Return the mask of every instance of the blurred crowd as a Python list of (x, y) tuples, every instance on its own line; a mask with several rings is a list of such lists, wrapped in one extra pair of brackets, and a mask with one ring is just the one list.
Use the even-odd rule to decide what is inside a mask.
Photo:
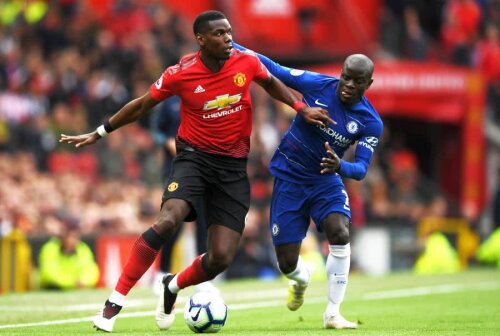
[[(161, 170), (162, 152), (155, 145), (150, 135), (147, 119), (125, 128), (92, 148), (80, 150), (58, 144), (60, 133), (76, 134), (94, 129), (131, 99), (146, 92), (168, 64), (174, 64), (182, 55), (195, 49), (189, 24), (181, 20), (159, 2), (152, 2), (147, 6), (136, 6), (133, 1), (117, 2), (113, 12), (100, 16), (87, 7), (85, 1), (29, 1), (33, 8), (16, 8), (17, 1), (2, 2), (0, 33), (0, 177), (0, 219), (4, 232), (11, 226), (19, 226), (29, 234), (54, 234), (66, 219), (79, 219), (83, 233), (97, 233), (101, 230), (116, 230), (140, 232), (151, 224), (151, 216), (158, 211), (162, 191)], [(34, 11), (39, 11), (38, 15), (28, 16)]]
[[(78, 149), (57, 143), (60, 133), (75, 134), (93, 130), (128, 101), (146, 92), (167, 66), (175, 64), (180, 56), (198, 49), (192, 36), (191, 23), (176, 15), (160, 1), (141, 2), (116, 0), (113, 11), (104, 14), (91, 11), (83, 0), (29, 1), (19, 7), (19, 1), (4, 0), (0, 7), (0, 235), (17, 226), (29, 235), (51, 235), (59, 233), (64, 222), (77, 220), (83, 234), (98, 234), (107, 230), (114, 232), (141, 232), (151, 225), (158, 211), (163, 190), (162, 171), (162, 150), (152, 139), (149, 118), (123, 128), (90, 148)], [(499, 40), (500, 0), (472, 0), (412, 1), (386, 0), (381, 21), (380, 57), (408, 58), (420, 60), (447, 57), (455, 63), (479, 69), (489, 81), (491, 119), (500, 121), (500, 44)], [(424, 178), (416, 155), (401, 142), (391, 140), (391, 127), (387, 127), (365, 182), (346, 181), (350, 198), (354, 227), (362, 227), (368, 223), (379, 222), (412, 225), (424, 216), (448, 214), (450, 201), (440, 194), (434, 183)], [(270, 156), (293, 117), (293, 111), (271, 100), (261, 88), (254, 86), (253, 93), (255, 110), (249, 170), (252, 186), (252, 215), (247, 224), (241, 257), (257, 263), (269, 262), (269, 239), (267, 217), (272, 181), (267, 168)]]
[(487, 116), (492, 121), (500, 125), (500, 0), (386, 0), (381, 21), (382, 26), (380, 44), (382, 48), (381, 53), (385, 57), (390, 57), (420, 60), (439, 60), (477, 69), (488, 82), (488, 95), (489, 107)]

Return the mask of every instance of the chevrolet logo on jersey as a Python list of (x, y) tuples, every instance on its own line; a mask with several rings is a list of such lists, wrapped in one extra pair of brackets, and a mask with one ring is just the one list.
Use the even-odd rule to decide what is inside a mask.
[(219, 110), (228, 106), (232, 104), (234, 104), (240, 101), (241, 99), (241, 94), (240, 94), (229, 96), (229, 94), (227, 94), (223, 95), (217, 96), (215, 100), (210, 100), (212, 101), (205, 102), (203, 110), (209, 110), (217, 108)]

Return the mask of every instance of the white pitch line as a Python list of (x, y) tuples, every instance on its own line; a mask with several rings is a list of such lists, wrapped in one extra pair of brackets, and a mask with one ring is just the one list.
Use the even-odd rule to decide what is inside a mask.
[[(71, 311), (97, 311), (102, 305), (102, 303), (90, 303), (88, 304), (83, 304), (67, 305), (63, 306), (59, 305), (45, 305), (42, 307), (31, 307), (30, 311), (44, 312), (47, 311), (62, 311), (66, 312)], [(261, 299), (278, 298), (286, 296), (287, 288), (283, 288), (281, 289), (276, 289), (260, 290), (254, 293), (250, 292), (239, 292), (237, 298), (239, 300), (252, 300)], [(157, 300), (155, 297), (150, 299), (132, 299), (127, 301), (126, 307), (138, 307), (156, 305)], [(26, 308), (20, 306), (14, 307), (7, 305), (3, 306), (0, 306), (0, 312), (5, 311), (5, 312), (14, 311), (26, 311)], [(177, 299), (178, 303), (184, 304), (188, 297), (180, 295)], [(222, 294), (223, 298), (231, 299), (235, 296)]]
[[(83, 318), (77, 318), (61, 320), (45, 321), (41, 322), (27, 323), (7, 325), (0, 326), (0, 329), (11, 328), (33, 327), (38, 326), (56, 325), (61, 324), (78, 323), (83, 322), (92, 321), (94, 317), (87, 317)], [(271, 307), (276, 306), (283, 305), (283, 300), (273, 300), (271, 301), (266, 301), (250, 303), (236, 304), (228, 304), (228, 310), (241, 310), (254, 308)], [(155, 312), (153, 311), (145, 311), (141, 312), (121, 313), (120, 318), (142, 317), (147, 316), (154, 316)], [(308, 298), (308, 302), (316, 302), (320, 300), (324, 300), (324, 298), (317, 297), (310, 300)], [(181, 309), (176, 311), (176, 314), (183, 314), (183, 310)]]
[[(422, 287), (368, 293), (362, 296), (361, 301), (370, 300), (410, 297), (417, 296), (439, 294), (443, 294), (463, 291), (467, 289), (482, 290), (487, 290), (500, 288), (500, 283), (496, 282), (484, 282), (471, 285), (453, 284)], [(77, 318), (27, 323), (4, 325), (0, 325), (0, 329), (32, 327), (41, 326), (77, 323), (92, 321), (94, 317), (86, 317), (84, 318)], [(275, 300), (236, 304), (228, 304), (228, 310), (239, 310), (279, 306), (283, 304), (283, 299)], [(155, 311), (144, 311), (140, 312), (121, 313), (119, 318), (129, 318), (149, 316), (153, 316)], [(325, 296), (317, 297), (307, 298), (307, 302), (314, 303), (325, 301)], [(176, 314), (182, 314), (184, 310), (177, 310)], [(136, 301), (146, 301), (144, 300), (133, 300)]]
[[(87, 304), (65, 305), (64, 306), (58, 305), (47, 305), (29, 308), (30, 312), (36, 311), (37, 312), (58, 312), (60, 311), (65, 312), (72, 311), (76, 312), (81, 311), (97, 311), (102, 305), (102, 303), (91, 303)], [(136, 299), (132, 300), (127, 300), (127, 307), (140, 307), (149, 305), (156, 304), (156, 299)], [(18, 306), (19, 307), (5, 306), (0, 306), (0, 311), (6, 311), (4, 312), (13, 311), (22, 312), (27, 310), (26, 307)]]
[(431, 286), (402, 289), (369, 293), (362, 295), (362, 300), (374, 300), (396, 298), (411, 297), (427, 295), (451, 293), (462, 291), (467, 289), (482, 290), (486, 290), (495, 289), (500, 287), (500, 282), (483, 282), (475, 284), (451, 284)]

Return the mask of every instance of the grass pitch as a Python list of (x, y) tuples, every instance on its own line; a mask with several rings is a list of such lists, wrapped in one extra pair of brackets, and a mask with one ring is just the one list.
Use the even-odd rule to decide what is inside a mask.
[[(352, 273), (342, 312), (347, 319), (358, 320), (360, 325), (358, 330), (326, 330), (322, 328), (322, 314), (326, 304), (327, 282), (313, 282), (307, 290), (304, 305), (296, 312), (289, 312), (285, 306), (287, 281), (281, 280), (267, 282), (254, 280), (224, 282), (217, 284), (229, 308), (227, 322), (220, 335), (346, 335), (500, 335), (500, 270), (490, 269), (476, 269), (453, 275), (431, 276), (417, 276), (407, 273), (393, 274), (382, 277), (369, 277)], [(36, 292), (24, 294), (12, 294), (0, 296), (0, 335), (100, 335), (92, 327), (92, 317), (110, 293), (108, 289), (63, 292)], [(178, 312), (175, 324), (169, 331), (158, 331), (154, 321), (154, 310), (156, 299), (149, 288), (138, 288), (132, 290), (128, 298), (128, 304), (121, 312), (113, 333), (117, 335), (195, 335), (185, 326), (181, 312), (191, 289), (181, 292), (177, 302)]]

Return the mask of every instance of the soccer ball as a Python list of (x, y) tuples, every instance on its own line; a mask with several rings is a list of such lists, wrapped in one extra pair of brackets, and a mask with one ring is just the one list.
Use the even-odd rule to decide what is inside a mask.
[(216, 294), (208, 292), (197, 292), (191, 296), (189, 300), (186, 303), (184, 310), (184, 318), (187, 325), (191, 330), (197, 333), (215, 333), (220, 331), (226, 322), (227, 314), (227, 307), (221, 297)]

